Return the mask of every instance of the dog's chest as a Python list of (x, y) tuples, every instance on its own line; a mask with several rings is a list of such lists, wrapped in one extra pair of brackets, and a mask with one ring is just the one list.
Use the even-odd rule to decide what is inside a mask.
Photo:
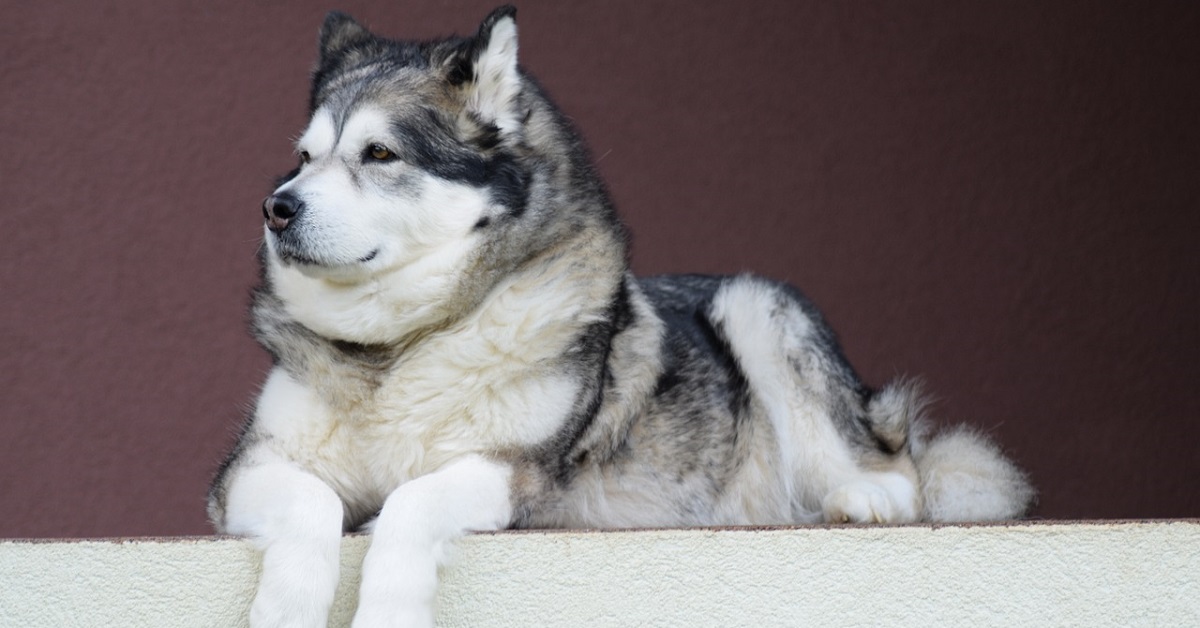
[(562, 371), (537, 344), (505, 342), (494, 334), (457, 333), (431, 338), (387, 368), (371, 374), (370, 387), (346, 367), (306, 373), (300, 382), (307, 404), (304, 420), (276, 425), (287, 433), (272, 434), (287, 442), (290, 455), (333, 487), (353, 511), (374, 511), (391, 491), (408, 480), (433, 471), (462, 455), (530, 447), (553, 437), (574, 406), (579, 388), (577, 380)]

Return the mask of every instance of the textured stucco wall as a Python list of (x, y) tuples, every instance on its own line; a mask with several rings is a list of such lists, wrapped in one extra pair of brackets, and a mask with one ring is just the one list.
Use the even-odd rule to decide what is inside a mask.
[[(865, 527), (617, 532), (506, 533), (470, 537), (459, 543), (455, 564), (444, 572), (438, 625), (442, 627), (612, 626), (708, 627), (829, 625), (848, 626), (1200, 626), (1200, 521), (1148, 523), (1102, 523), (956, 527)], [(0, 543), (0, 625), (34, 628), (75, 626), (174, 627), (243, 625), (257, 574), (256, 552), (239, 540), (195, 539)], [(343, 543), (342, 580), (331, 626), (348, 625), (367, 537), (353, 537)]]

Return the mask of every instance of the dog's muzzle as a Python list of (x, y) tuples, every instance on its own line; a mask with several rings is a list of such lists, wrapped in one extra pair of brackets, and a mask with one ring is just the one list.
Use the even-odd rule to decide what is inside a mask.
[(270, 195), (263, 202), (263, 214), (267, 225), (270, 230), (277, 233), (282, 232), (300, 214), (304, 207), (304, 203), (298, 198), (289, 192)]

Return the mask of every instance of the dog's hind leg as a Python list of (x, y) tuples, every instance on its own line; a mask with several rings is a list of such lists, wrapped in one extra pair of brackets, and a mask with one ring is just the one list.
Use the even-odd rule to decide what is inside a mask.
[(760, 411), (774, 430), (778, 447), (778, 476), (791, 500), (794, 521), (901, 522), (914, 521), (921, 511), (915, 467), (901, 445), (898, 451), (889, 451), (896, 432), (907, 427), (884, 422), (875, 427), (864, 405), (865, 390), (845, 361), (831, 333), (813, 307), (788, 287), (745, 275), (728, 281), (714, 297), (709, 314), (715, 326), (723, 331)]
[(359, 605), (352, 624), (353, 628), (377, 628), (396, 626), (411, 628), (433, 628), (438, 566), (444, 562), (449, 543), (469, 531), (497, 530), (508, 525), (512, 515), (510, 488), (511, 467), (471, 455), (402, 485), (388, 497), (373, 527), (371, 546), (363, 562)]
[(906, 474), (892, 471), (888, 472), (863, 472), (856, 478), (837, 486), (822, 499), (822, 509), (825, 521), (835, 523), (903, 523), (917, 520), (919, 512), (919, 497), (914, 480)]
[(924, 406), (918, 388), (914, 383), (900, 381), (889, 385), (873, 395), (859, 414), (864, 419), (858, 423), (865, 430), (857, 433), (861, 446), (857, 448), (858, 466), (866, 469), (861, 475), (833, 488), (822, 500), (822, 510), (828, 522), (908, 522), (920, 518), (921, 506), (918, 472), (910, 453), (911, 428), (918, 419)]

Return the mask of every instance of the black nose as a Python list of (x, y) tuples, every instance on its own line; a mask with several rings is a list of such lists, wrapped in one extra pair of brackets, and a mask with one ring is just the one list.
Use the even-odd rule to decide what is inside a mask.
[(268, 196), (263, 203), (263, 215), (269, 229), (275, 232), (282, 232), (303, 209), (304, 205), (300, 199), (288, 192)]

